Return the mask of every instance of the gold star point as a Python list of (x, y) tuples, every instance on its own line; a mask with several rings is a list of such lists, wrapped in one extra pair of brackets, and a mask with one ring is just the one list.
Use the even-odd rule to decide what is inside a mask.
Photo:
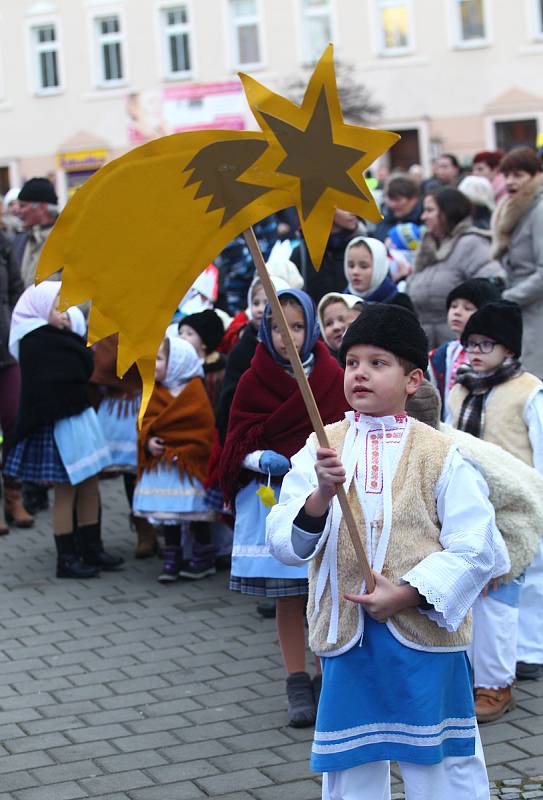
[(257, 176), (263, 181), (265, 173), (272, 188), (287, 188), (295, 195), (303, 233), (313, 264), (318, 268), (322, 260), (336, 209), (340, 208), (375, 222), (381, 220), (381, 215), (364, 178), (364, 171), (399, 139), (399, 134), (345, 123), (341, 111), (333, 61), (333, 48), (330, 44), (317, 64), (308, 84), (304, 98), (300, 106), (272, 92), (249, 76), (241, 75), (248, 102), (268, 141), (269, 148), (254, 168), (247, 171), (245, 179), (254, 180)]

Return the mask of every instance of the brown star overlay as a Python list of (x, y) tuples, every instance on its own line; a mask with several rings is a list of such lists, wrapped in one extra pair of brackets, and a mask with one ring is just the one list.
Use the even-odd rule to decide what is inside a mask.
[(220, 225), (222, 227), (241, 210), (270, 189), (250, 183), (244, 183), (237, 180), (262, 154), (269, 147), (264, 139), (245, 139), (215, 142), (201, 149), (187, 165), (183, 171), (193, 170), (185, 185), (189, 186), (200, 182), (194, 200), (212, 195), (207, 212), (224, 208), (224, 213)]
[[(367, 202), (368, 198), (346, 172), (366, 153), (360, 150), (334, 143), (330, 112), (327, 100), (325, 86), (321, 90), (312, 115), (305, 130), (301, 130), (290, 124), (266, 113), (260, 112), (281, 146), (287, 153), (286, 158), (277, 166), (276, 171), (299, 178), (303, 218), (307, 218), (326, 189), (331, 188), (350, 194), (354, 194)], [(315, 164), (319, 164), (318, 175), (315, 169)]]

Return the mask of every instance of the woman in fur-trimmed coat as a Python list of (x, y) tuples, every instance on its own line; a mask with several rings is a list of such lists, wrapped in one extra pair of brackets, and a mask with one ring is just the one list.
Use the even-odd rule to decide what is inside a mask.
[(493, 256), (500, 259), (508, 275), (508, 287), (502, 297), (517, 303), (522, 307), (523, 326), (522, 361), (524, 369), (543, 379), (543, 351), (541, 344), (543, 337), (543, 177), (539, 158), (531, 148), (516, 148), (506, 155), (500, 166), (500, 170), (505, 176), (508, 195), (496, 211), (492, 222)]

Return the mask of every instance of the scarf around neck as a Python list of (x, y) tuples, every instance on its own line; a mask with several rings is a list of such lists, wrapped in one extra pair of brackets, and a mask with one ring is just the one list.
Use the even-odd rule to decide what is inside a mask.
[[(246, 455), (256, 450), (272, 449), (289, 458), (302, 448), (313, 429), (297, 382), (276, 363), (263, 345), (259, 344), (248, 370), (243, 374), (238, 384), (231, 408), (226, 439), (221, 457), (221, 486), (226, 500), (231, 501), (240, 487), (249, 482), (251, 475), (243, 470), (242, 463)], [(318, 341), (314, 350), (315, 360), (309, 381), (325, 425), (342, 419), (348, 406), (343, 389), (343, 371), (322, 342)]]
[(463, 401), (458, 420), (457, 428), (481, 439), (484, 429), (484, 408), (486, 399), (493, 388), (518, 376), (521, 372), (520, 362), (516, 359), (510, 359), (495, 370), (483, 373), (477, 373), (468, 365), (460, 365), (457, 372), (457, 382), (469, 391)]

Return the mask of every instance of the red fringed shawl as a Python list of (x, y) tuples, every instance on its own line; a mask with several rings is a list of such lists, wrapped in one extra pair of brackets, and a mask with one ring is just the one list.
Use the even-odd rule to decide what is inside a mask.
[[(289, 458), (302, 448), (313, 429), (296, 380), (274, 361), (262, 344), (258, 345), (249, 369), (241, 377), (232, 403), (227, 434), (220, 462), (221, 472), (221, 487), (226, 500), (231, 502), (240, 486), (248, 482), (249, 473), (242, 474), (242, 461), (248, 453), (257, 450), (272, 449)], [(337, 362), (329, 353), (325, 345), (319, 341), (314, 348), (315, 362), (308, 380), (324, 423), (329, 424), (342, 419), (349, 407), (343, 391), (343, 371)]]

